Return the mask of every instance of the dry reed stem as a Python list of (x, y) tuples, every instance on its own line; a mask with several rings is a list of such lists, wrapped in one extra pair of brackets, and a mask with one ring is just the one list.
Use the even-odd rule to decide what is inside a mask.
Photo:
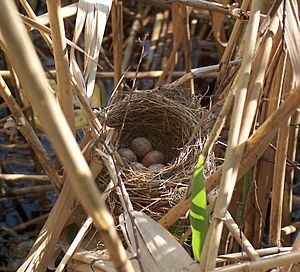
[(29, 182), (29, 181), (36, 182), (49, 182), (50, 180), (48, 175), (36, 175), (18, 174), (0, 174), (0, 182), (20, 182), (24, 181)]
[(118, 83), (121, 77), (122, 71), (122, 61), (123, 39), (123, 2), (121, 1), (115, 0), (112, 4), (111, 14), (112, 18), (112, 25), (113, 47), (113, 52), (114, 74), (114, 85), (115, 87)]
[(141, 19), (141, 14), (138, 13), (135, 18), (136, 18), (133, 23), (130, 31), (129, 36), (126, 42), (127, 43), (126, 50), (125, 48), (122, 64), (122, 72), (126, 71), (130, 65), (132, 54), (134, 51), (134, 47), (137, 33), (140, 31), (142, 24), (141, 26), (142, 17)]
[(292, 263), (297, 263), (299, 262), (300, 254), (299, 252), (295, 253), (291, 253), (287, 254), (288, 253), (281, 254), (278, 256), (271, 257), (267, 258), (261, 258), (261, 259), (254, 262), (248, 262), (244, 263), (221, 268), (213, 270), (214, 271), (227, 272), (245, 272), (254, 271), (267, 271), (272, 268), (275, 268), (284, 266), (288, 265)]
[(168, 23), (170, 15), (170, 11), (169, 10), (165, 10), (162, 14), (158, 14), (156, 17), (156, 22), (154, 28), (154, 32), (157, 36), (157, 43), (155, 46), (155, 53), (158, 57), (153, 60), (151, 64), (151, 70), (154, 70), (160, 63), (164, 63), (165, 62), (165, 58), (163, 54), (164, 48), (165, 48), (165, 44), (168, 28)]
[[(1, 30), (5, 42), (12, 45), (9, 49), (9, 58), (33, 106), (37, 112), (39, 118), (45, 125), (45, 129), (58, 155), (64, 166), (72, 184), (83, 206), (93, 219), (97, 227), (101, 232), (104, 243), (109, 251), (114, 264), (118, 270), (132, 271), (132, 267), (128, 260), (123, 247), (119, 239), (115, 229), (113, 220), (106, 208), (105, 204), (100, 198), (97, 192), (97, 188), (93, 181), (92, 174), (75, 140), (63, 114), (57, 105), (55, 99), (49, 91), (44, 73), (41, 65), (30, 40), (24, 29), (17, 20), (18, 14), (16, 7), (12, 2), (1, 2), (0, 14)], [(10, 27), (14, 25), (13, 29)]]
[[(285, 181), (284, 192), (283, 209), (282, 226), (287, 226), (291, 224), (292, 200), (293, 191), (294, 175), (295, 170), (294, 167), (287, 166), (286, 170)], [(297, 148), (298, 128), (294, 125), (300, 122), (298, 120), (299, 113), (297, 112), (291, 116), (291, 121), (289, 129), (289, 138), (287, 154), (287, 159), (293, 161), (297, 160), (296, 159)], [(290, 59), (288, 56), (287, 62), (284, 81), (284, 89), (286, 93), (289, 88), (290, 90), (294, 85), (293, 72)], [(288, 242), (290, 242), (290, 236), (283, 236), (283, 239)]]
[[(250, 132), (253, 127), (254, 119), (257, 114), (257, 109), (258, 101), (262, 91), (264, 84), (266, 71), (268, 66), (272, 45), (273, 38), (277, 31), (279, 24), (279, 20), (277, 16), (275, 16), (271, 19), (270, 28), (266, 32), (263, 41), (257, 51), (253, 64), (252, 72), (249, 84), (249, 92), (243, 114), (243, 119), (245, 121), (242, 126), (239, 139), (240, 142), (246, 141), (249, 136)], [(253, 227), (252, 228), (253, 221), (256, 218), (249, 216), (246, 221), (245, 233), (248, 233), (249, 229), (252, 234)], [(251, 234), (248, 238), (252, 240), (252, 236)], [(249, 202), (252, 198), (248, 198)], [(249, 208), (253, 206), (248, 205)]]
[(64, 185), (50, 213), (46, 222), (43, 227), (32, 248), (28, 254), (24, 262), (18, 270), (18, 272), (29, 271), (45, 271), (52, 257), (54, 252), (53, 250), (54, 246), (58, 241), (61, 235), (62, 231), (72, 212), (76, 209), (77, 205), (73, 205), (76, 203), (76, 199), (74, 193), (71, 189), (70, 183), (68, 180), (64, 182)]
[(18, 225), (14, 227), (13, 226), (13, 230), (17, 232), (25, 229), (29, 227), (38, 223), (40, 223), (46, 219), (49, 215), (49, 213), (47, 213), (43, 215), (32, 219), (25, 222), (25, 223)]
[(0, 235), (1, 237), (5, 235), (14, 233), (20, 231), (24, 230), (29, 227), (36, 224), (43, 222), (49, 215), (49, 213), (43, 215), (32, 219), (25, 222), (10, 229), (5, 229), (1, 231)]
[(70, 81), (70, 75), (69, 66), (67, 45), (65, 36), (65, 32), (63, 18), (61, 12), (61, 0), (47, 0), (47, 6), (48, 10), (51, 29), (51, 34), (53, 45), (53, 51), (55, 63), (57, 84), (57, 95), (60, 106), (74, 135), (76, 133), (75, 129), (75, 125), (73, 107), (72, 95)]
[[(236, 263), (240, 261), (247, 260), (249, 259), (246, 253), (244, 252), (239, 252), (237, 253), (231, 253), (227, 254), (219, 255), (217, 259), (217, 263), (220, 263), (226, 261), (230, 261)], [(267, 256), (284, 252), (290, 252), (292, 248), (293, 247), (272, 247), (268, 248), (258, 249), (255, 251), (258, 253), (260, 257)]]
[(257, 54), (253, 64), (252, 72), (249, 84), (249, 92), (243, 114), (243, 121), (242, 127), (239, 138), (240, 143), (245, 141), (248, 139), (251, 129), (253, 125), (254, 118), (256, 114), (258, 102), (259, 97), (262, 91), (264, 85), (265, 77), (269, 62), (272, 45), (272, 41), (277, 31), (279, 24), (279, 20), (276, 15), (272, 20), (269, 29), (266, 34), (265, 39)]
[(236, 88), (236, 94), (231, 121), (230, 131), (228, 145), (226, 150), (225, 159), (220, 186), (220, 191), (217, 199), (213, 217), (204, 246), (203, 251), (207, 250), (207, 259), (202, 258), (200, 263), (204, 271), (208, 271), (214, 268), (223, 227), (223, 223), (222, 219), (225, 217), (227, 208), (230, 202), (234, 188), (236, 182), (241, 159), (244, 151), (244, 147), (239, 140), (239, 135), (242, 122), (242, 116), (247, 93), (247, 87), (251, 70), (252, 59), (254, 54), (255, 45), (260, 16), (260, 1), (257, 0), (252, 2), (250, 19), (246, 31), (245, 42), (247, 45), (243, 53), (243, 57), (239, 74), (237, 75), (236, 82), (232, 88)]
[[(291, 252), (294, 253), (299, 253), (300, 249), (300, 235), (299, 232), (293, 244), (293, 246)], [(293, 264), (290, 263), (286, 265), (283, 269), (284, 272), (288, 272), (292, 271)]]
[[(191, 45), (192, 43), (191, 38), (189, 21), (190, 7), (181, 6), (179, 9), (180, 13), (180, 16), (181, 20), (177, 22), (181, 23), (180, 24), (179, 32), (180, 30), (183, 34), (183, 45), (185, 64), (185, 70), (189, 72), (192, 68), (191, 51)], [(189, 86), (190, 91), (191, 95), (195, 95), (195, 88), (193, 79), (190, 79)]]
[[(195, 8), (199, 8), (207, 10), (214, 12), (220, 13), (224, 14), (229, 15), (229, 9), (228, 7), (223, 5), (216, 2), (211, 2), (203, 0), (168, 0), (166, 1), (168, 2), (181, 4), (184, 5), (190, 6)], [(167, 0), (165, 0), (161, 2), (163, 2), (165, 1)]]
[(164, 228), (169, 229), (179, 218), (180, 217), (190, 208), (191, 202), (191, 198), (180, 201), (176, 206), (175, 206), (169, 210), (167, 214), (165, 215), (158, 221)]
[(68, 262), (77, 249), (80, 245), (80, 244), (83, 240), (92, 224), (93, 221), (92, 218), (88, 217), (76, 235), (72, 243), (68, 249), (60, 263), (56, 269), (55, 272), (61, 272), (65, 269)]
[[(269, 194), (271, 191), (273, 174), (274, 172), (273, 165), (268, 162), (270, 161), (274, 161), (274, 154), (273, 150), (267, 149), (263, 155), (263, 159), (259, 161), (257, 171), (257, 203), (261, 210), (255, 210), (255, 215), (256, 219), (254, 222), (254, 232), (256, 235), (254, 238), (254, 246), (258, 246), (262, 238), (263, 233), (263, 229), (267, 212), (267, 208), (269, 201)], [(282, 91), (282, 84), (285, 58), (281, 51), (280, 51), (270, 67), (272, 67), (266, 80), (267, 81), (266, 85), (265, 90), (269, 90), (269, 94), (267, 96), (266, 110), (265, 114), (261, 113), (261, 122), (269, 117), (273, 113), (278, 109), (281, 95)]]
[[(161, 70), (156, 70), (152, 71), (144, 71), (138, 72), (136, 75), (136, 72), (130, 72), (130, 71), (125, 73), (124, 76), (125, 79), (132, 79), (135, 77), (138, 79), (153, 79), (158, 78), (162, 75), (163, 71)], [(192, 71), (195, 71), (195, 78), (203, 77), (204, 78), (215, 78), (218, 74), (218, 64), (214, 67), (216, 68), (209, 66), (203, 68), (207, 68), (208, 69), (196, 68), (192, 69)], [(96, 74), (96, 78), (107, 79), (113, 79), (114, 77), (114, 72), (97, 72)], [(168, 73), (168, 77), (169, 75), (174, 78), (178, 78), (184, 76), (186, 73), (185, 71), (173, 71), (172, 73)], [(11, 74), (9, 70), (0, 70), (0, 76), (1, 76), (6, 79), (11, 77)], [(52, 74), (55, 74), (55, 71), (48, 71)], [(189, 75), (191, 72), (188, 73)]]
[[(224, 27), (223, 27), (225, 15), (222, 15), (218, 13), (212, 12), (210, 12), (211, 21), (213, 33), (216, 41), (217, 43), (217, 47), (220, 57), (223, 55), (224, 51), (224, 47), (226, 47), (226, 42), (224, 42), (223, 43), (222, 38), (224, 41), (225, 35)], [(217, 2), (225, 6), (229, 3), (228, 0), (218, 0)]]
[[(71, 17), (72, 16), (76, 14), (78, 7), (78, 2), (62, 7), (61, 8), (61, 14), (63, 18)], [(49, 18), (49, 14), (48, 13), (44, 13), (44, 14), (37, 16), (37, 19), (40, 24), (45, 25), (49, 24), (50, 22)]]
[[(26, 260), (20, 268), (19, 271), (32, 271), (34, 266), (39, 260), (41, 264), (47, 265), (52, 257), (53, 253), (54, 246), (58, 241), (64, 228), (70, 217), (78, 208), (79, 204), (71, 187), (71, 181), (65, 180), (63, 188), (56, 201), (45, 224), (44, 225), (36, 241), (28, 255)], [(90, 144), (90, 137), (89, 133), (86, 133), (83, 140), (82, 139), (81, 147), (84, 151), (85, 156), (88, 157), (90, 154), (91, 149)], [(98, 162), (94, 162), (93, 159), (90, 164), (90, 168), (92, 172), (94, 177), (98, 175), (102, 168), (102, 164)], [(42, 267), (40, 263), (38, 267)]]
[[(34, 20), (37, 20), (37, 16), (36, 15), (32, 9), (29, 3), (25, 0), (19, 0), (19, 1), (22, 5), (29, 17)], [(44, 33), (41, 33), (41, 35), (49, 47), (50, 48), (52, 48), (52, 41), (49, 35)]]
[(33, 186), (21, 188), (18, 188), (7, 192), (7, 193), (3, 194), (6, 196), (15, 196), (32, 194), (36, 194), (41, 193), (50, 192), (53, 190), (53, 186), (51, 185), (37, 185)]
[[(286, 1), (286, 7), (285, 27), (285, 31), (284, 29), (285, 35), (284, 39), (285, 41), (287, 50), (289, 54), (295, 77), (296, 85), (297, 87), (300, 83), (300, 63), (299, 59), (300, 53), (300, 44), (297, 38), (300, 34), (299, 11), (299, 1), (295, 0)], [(283, 3), (282, 3), (278, 13), (280, 18), (281, 23), (283, 20)]]
[[(196, 68), (191, 69), (190, 71), (174, 81), (168, 85), (175, 88), (178, 87), (182, 85), (188, 81), (192, 79), (198, 78), (201, 77), (205, 77), (211, 74), (212, 73), (216, 73), (219, 71), (220, 65), (219, 64), (215, 65), (212, 65), (204, 67)], [(239, 65), (240, 64), (240, 60), (236, 60), (228, 63), (228, 68)]]
[(74, 91), (80, 103), (81, 108), (83, 113), (88, 121), (89, 125), (92, 127), (100, 134), (103, 132), (102, 126), (99, 120), (93, 111), (89, 104), (89, 102), (87, 98), (83, 93), (76, 81), (74, 77), (72, 75), (71, 81), (74, 87)]
[[(283, 202), (285, 181), (286, 165), (288, 145), (290, 118), (282, 125), (278, 132), (277, 139), (277, 147), (275, 156), (275, 160), (272, 191), (271, 210), (270, 219), (269, 242), (270, 245), (277, 245), (277, 246), (281, 244), (281, 236), (282, 216)], [(285, 97), (289, 94), (284, 94)]]
[(181, 40), (183, 35), (181, 33), (177, 43), (174, 45), (171, 53), (163, 70), (163, 72), (161, 76), (159, 78), (155, 86), (157, 88), (161, 87), (163, 84), (166, 78), (166, 77), (170, 70), (174, 70), (171, 68), (175, 66), (174, 65), (176, 58), (175, 59), (176, 55), (177, 51), (178, 51), (181, 44)]
[(40, 141), (30, 124), (27, 120), (22, 111), (18, 105), (9, 89), (2, 77), (0, 75), (0, 94), (3, 98), (10, 110), (16, 122), (17, 129), (20, 131), (35, 153), (41, 164), (41, 165), (47, 174), (55, 192), (58, 194), (61, 190), (62, 182), (54, 166), (51, 161), (51, 159), (49, 155)]
[[(300, 223), (299, 221), (297, 222), (293, 222), (293, 223), (289, 225), (285, 225), (285, 226), (281, 228), (281, 235), (284, 236), (288, 236), (289, 235), (296, 232), (296, 231), (300, 229)], [(285, 238), (286, 241), (286, 237)]]
[[(226, 74), (227, 67), (230, 60), (232, 56), (234, 50), (236, 46), (237, 41), (241, 34), (241, 30), (243, 22), (242, 20), (236, 20), (225, 50), (220, 62), (220, 73), (217, 80), (216, 85), (216, 89), (218, 93), (223, 87), (224, 82)], [(250, 1), (251, 0), (244, 0), (241, 6), (241, 12), (245, 12), (248, 8)]]
[(260, 257), (258, 253), (256, 252), (254, 248), (244, 234), (240, 229), (233, 219), (230, 213), (227, 210), (226, 215), (226, 217), (224, 222), (226, 226), (229, 230), (230, 232), (236, 240), (240, 245), (242, 249), (246, 252), (248, 256), (251, 261), (255, 261), (259, 259)]

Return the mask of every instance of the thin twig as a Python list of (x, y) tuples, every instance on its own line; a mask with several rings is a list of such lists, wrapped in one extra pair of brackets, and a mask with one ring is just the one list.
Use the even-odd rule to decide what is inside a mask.
[(145, 35), (143, 39), (144, 40), (140, 40), (141, 48), (141, 52), (138, 64), (136, 69), (135, 76), (133, 79), (133, 81), (132, 86), (130, 90), (128, 102), (124, 116), (123, 121), (121, 128), (119, 132), (118, 138), (115, 145), (116, 149), (118, 149), (124, 128), (126, 119), (128, 114), (130, 103), (132, 96), (133, 93), (136, 87), (137, 75), (140, 69), (141, 64), (144, 57), (144, 55), (145, 47), (144, 49), (146, 38), (147, 40), (148, 35)]

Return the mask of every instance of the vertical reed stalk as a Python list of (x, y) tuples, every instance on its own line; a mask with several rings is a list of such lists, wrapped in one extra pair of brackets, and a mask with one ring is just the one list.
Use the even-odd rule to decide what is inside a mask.
[(207, 250), (207, 259), (205, 260), (201, 259), (201, 266), (204, 271), (212, 270), (215, 266), (217, 254), (223, 227), (223, 218), (225, 217), (227, 208), (230, 202), (236, 181), (239, 168), (244, 149), (244, 145), (240, 145), (239, 140), (239, 136), (242, 120), (242, 116), (247, 93), (247, 87), (251, 70), (252, 59), (254, 54), (256, 39), (260, 16), (260, 6), (261, 2), (258, 0), (253, 0), (251, 7), (251, 14), (246, 33), (245, 42), (246, 46), (244, 52), (241, 67), (233, 87), (237, 89), (231, 122), (230, 132), (228, 146), (226, 152), (221, 181), (219, 194), (216, 203), (215, 209), (203, 251)]
[(72, 185), (78, 197), (86, 211), (93, 218), (95, 225), (100, 231), (105, 245), (117, 270), (132, 271), (132, 265), (128, 260), (124, 249), (115, 229), (114, 222), (106, 207), (104, 202), (100, 197), (96, 186), (93, 180), (92, 174), (81, 152), (61, 110), (57, 105), (54, 97), (49, 91), (47, 80), (43, 71), (42, 66), (36, 54), (33, 46), (23, 26), (18, 21), (19, 16), (16, 8), (13, 2), (9, 1), (0, 1), (0, 29), (5, 42), (10, 45), (9, 50), (9, 58), (30, 100), (32, 105), (36, 111), (40, 120), (45, 126), (45, 130), (49, 137), (64, 167)]
[[(220, 62), (220, 69), (216, 84), (216, 88), (217, 92), (221, 92), (220, 91), (223, 87), (223, 82), (225, 78), (227, 66), (231, 58), (236, 45), (236, 43), (238, 39), (241, 34), (241, 30), (243, 22), (242, 20), (236, 20), (231, 35), (224, 52), (222, 58)], [(250, 1), (251, 0), (244, 0), (241, 6), (241, 10), (242, 12), (246, 12), (248, 8)]]
[[(283, 201), (284, 191), (285, 175), (288, 144), (289, 133), (290, 117), (282, 126), (278, 131), (277, 140), (277, 147), (275, 156), (275, 160), (273, 180), (272, 193), (271, 208), (270, 221), (269, 240), (269, 244), (279, 246), (281, 245), (281, 238), (282, 216)], [(287, 97), (288, 94), (286, 89), (283, 94), (283, 97)]]
[[(264, 153), (263, 158), (259, 161), (257, 169), (257, 203), (260, 208), (260, 211), (256, 210), (256, 218), (254, 228), (256, 236), (254, 238), (254, 246), (257, 247), (259, 246), (262, 238), (266, 217), (269, 200), (269, 195), (271, 191), (273, 176), (274, 171), (272, 161), (274, 161), (274, 150), (267, 149)], [(270, 66), (270, 72), (267, 81), (265, 89), (269, 90), (269, 94), (267, 95), (266, 106), (266, 110), (265, 114), (261, 114), (261, 122), (263, 122), (277, 110), (279, 106), (279, 99), (281, 95), (282, 91), (282, 81), (284, 66), (284, 57), (280, 51)]]
[[(189, 22), (189, 18), (190, 8), (186, 6), (181, 6), (180, 11), (181, 11), (182, 25), (184, 35), (183, 38), (183, 45), (185, 64), (185, 71), (189, 71), (192, 69), (191, 52), (191, 43), (192, 45), (191, 38)], [(195, 95), (195, 91), (194, 80), (192, 79), (191, 78), (189, 86), (191, 95)]]
[[(287, 166), (286, 171), (285, 179), (284, 194), (283, 206), (282, 219), (282, 225), (287, 226), (291, 224), (292, 201), (294, 176), (294, 168), (290, 166)], [(296, 159), (297, 147), (298, 129), (295, 124), (299, 124), (299, 117), (298, 119), (299, 113), (297, 112), (291, 117), (291, 121), (289, 131), (289, 140), (288, 145), (287, 158), (293, 161), (297, 160)], [(292, 68), (289, 56), (287, 60), (287, 65), (284, 82), (284, 88), (285, 92), (290, 89), (294, 86), (295, 82), (293, 74), (293, 68)], [(288, 236), (281, 237), (289, 244), (291, 237), (289, 234)]]
[(285, 175), (287, 154), (289, 131), (290, 118), (282, 126), (279, 130), (277, 140), (277, 148), (275, 158), (274, 174), (273, 179), (272, 194), (271, 209), (270, 220), (269, 241), (269, 245), (281, 246), (281, 237), (282, 217), (283, 197), (284, 191)]
[(61, 12), (61, 0), (46, 0), (47, 4), (49, 16), (51, 30), (51, 34), (53, 43), (53, 49), (56, 71), (57, 87), (58, 91), (57, 94), (59, 103), (62, 110), (73, 133), (75, 136), (75, 127), (73, 107), (72, 96), (70, 81), (70, 75), (68, 57), (68, 53), (65, 35), (64, 25), (63, 18)]
[(122, 1), (116, 0), (114, 1), (113, 1), (111, 13), (112, 19), (112, 23), (113, 45), (113, 49), (114, 71), (114, 85), (115, 87), (118, 83), (121, 77), (122, 69), (122, 56), (123, 34), (123, 8)]
[(126, 71), (128, 68), (130, 64), (132, 58), (132, 54), (133, 54), (135, 50), (134, 51), (135, 46), (136, 38), (137, 33), (140, 31), (142, 24), (142, 18), (141, 14), (137, 13), (136, 18), (133, 23), (131, 29), (129, 36), (127, 40), (127, 46), (124, 53), (122, 64), (122, 72)]

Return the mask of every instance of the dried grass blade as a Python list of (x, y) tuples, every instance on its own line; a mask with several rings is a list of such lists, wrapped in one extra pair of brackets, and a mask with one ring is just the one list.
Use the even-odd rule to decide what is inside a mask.
[(97, 68), (97, 64), (106, 23), (111, 9), (112, 1), (98, 0), (89, 1), (85, 0), (79, 0), (78, 10), (77, 14), (75, 27), (73, 37), (73, 43), (77, 42), (84, 28), (84, 44), (85, 50), (94, 60), (85, 57), (83, 71), (79, 67), (74, 53), (74, 49), (71, 50), (70, 60), (71, 66), (71, 72), (85, 95), (90, 99), (92, 95), (94, 87)]

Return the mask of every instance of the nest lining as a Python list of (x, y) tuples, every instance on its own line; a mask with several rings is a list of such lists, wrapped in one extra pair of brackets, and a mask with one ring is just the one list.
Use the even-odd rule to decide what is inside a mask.
[[(144, 211), (155, 219), (159, 218), (164, 214), (183, 197), (194, 170), (199, 152), (202, 147), (211, 124), (212, 118), (208, 118), (195, 139), (190, 142), (191, 136), (196, 125), (207, 110), (201, 107), (199, 99), (190, 97), (185, 91), (165, 89), (146, 91), (135, 91), (132, 96), (129, 106), (128, 114), (125, 122), (124, 129), (121, 136), (120, 147), (129, 147), (131, 141), (136, 137), (146, 137), (152, 144), (155, 149), (161, 151), (165, 156), (165, 167), (158, 173), (150, 170), (145, 167), (142, 168), (134, 163), (129, 164), (120, 170), (122, 179), (125, 185), (135, 209)], [(128, 103), (128, 96), (107, 109), (107, 125), (120, 130)], [(116, 195), (112, 194), (110, 198), (111, 205), (114, 214), (118, 214), (122, 211)], [(103, 172), (98, 176), (98, 182), (101, 188), (104, 189), (109, 178), (107, 173)]]

